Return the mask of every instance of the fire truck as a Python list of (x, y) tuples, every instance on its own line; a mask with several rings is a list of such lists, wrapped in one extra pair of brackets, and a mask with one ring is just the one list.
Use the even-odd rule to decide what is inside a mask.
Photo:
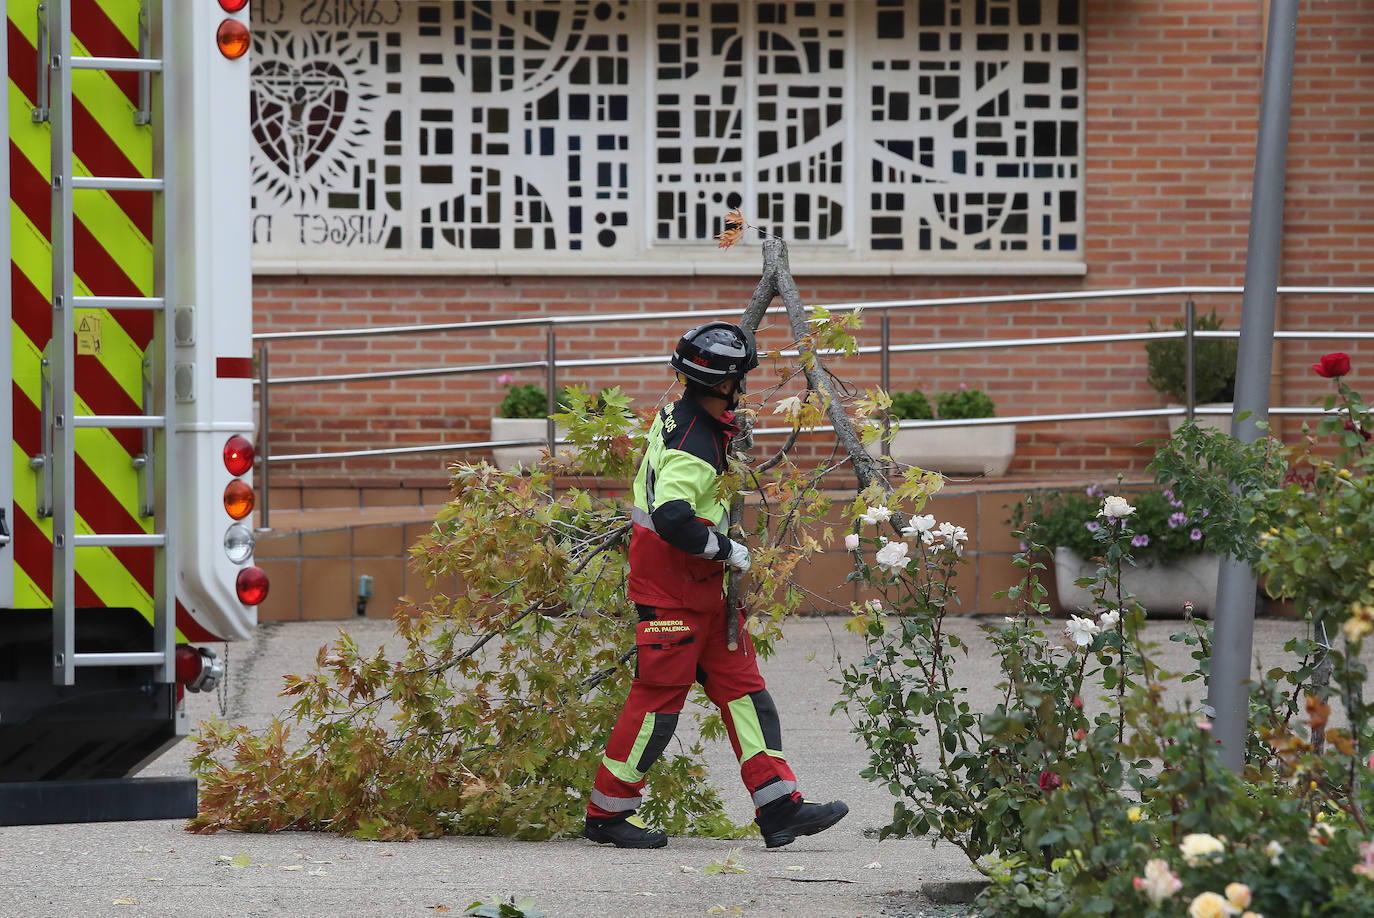
[(248, 0), (0, 0), (8, 31), (0, 56), (8, 76), (7, 158), (0, 167), (0, 186), (9, 198), (8, 218), (0, 223), (0, 250), (9, 264), (0, 310), (6, 333), (0, 352), (13, 384), (0, 403), (0, 432), (10, 443), (0, 454), (0, 825), (183, 817), (196, 812), (195, 779), (134, 776), (189, 731), (184, 692), (212, 689), (223, 673), (211, 644), (248, 638), (269, 583), (253, 559), (249, 56)]

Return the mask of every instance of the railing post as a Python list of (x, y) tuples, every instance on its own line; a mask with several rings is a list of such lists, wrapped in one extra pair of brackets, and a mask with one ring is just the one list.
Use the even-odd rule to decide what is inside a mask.
[(1195, 412), (1195, 326), (1196, 308), (1191, 295), (1187, 300), (1185, 306), (1185, 337), (1184, 341), (1185, 385), (1185, 421), (1194, 420)]
[(550, 326), (547, 332), (546, 357), (547, 405), (547, 422), (546, 433), (548, 448), (551, 457), (556, 454), (556, 424), (552, 416), (557, 409), (556, 331), (554, 327)]
[(884, 309), (881, 321), (881, 367), (880, 384), (885, 392), (890, 391), (890, 349), (891, 343), (890, 320), (890, 312)]
[[(880, 386), (890, 397), (890, 349), (891, 345), (890, 310), (884, 310), (881, 319)], [(895, 434), (892, 424), (890, 411), (885, 413), (880, 452), (883, 456), (891, 456), (891, 444)], [(891, 472), (897, 464), (893, 460), (884, 462), (884, 471)]]
[(259, 490), (261, 498), (261, 516), (258, 531), (270, 531), (269, 517), (270, 509), (269, 470), (270, 443), (269, 434), (269, 384), (268, 346), (264, 343), (259, 347), (259, 426), (256, 447), (260, 461)]

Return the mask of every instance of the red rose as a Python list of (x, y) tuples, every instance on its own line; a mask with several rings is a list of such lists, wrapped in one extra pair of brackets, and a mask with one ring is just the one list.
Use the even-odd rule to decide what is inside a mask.
[(1041, 790), (1047, 793), (1051, 792), (1060, 787), (1061, 783), (1060, 777), (1056, 774), (1047, 770), (1041, 773), (1039, 780), (1039, 785)]
[(1320, 376), (1327, 378), (1333, 378), (1347, 375), (1351, 368), (1350, 358), (1346, 353), (1334, 352), (1321, 357), (1320, 362), (1312, 365), (1312, 369)]

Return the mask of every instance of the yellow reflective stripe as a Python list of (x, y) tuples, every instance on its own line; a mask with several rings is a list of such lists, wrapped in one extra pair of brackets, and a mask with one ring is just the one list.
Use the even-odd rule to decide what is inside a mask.
[(51, 600), (45, 596), (25, 570), (15, 561), (14, 568), (14, 600), (13, 607), (17, 609), (42, 609), (51, 607)]
[[(91, 311), (102, 318), (102, 352), (100, 359), (133, 402), (141, 403), (142, 352), (119, 324), (114, 321), (107, 310), (78, 311), (78, 315)], [(51, 296), (51, 247), (41, 232), (15, 204), (11, 201), (12, 259), (32, 285), (48, 300)], [(77, 278), (75, 285), (78, 294), (87, 295), (90, 289)], [(89, 413), (78, 408), (78, 413)]]
[[(75, 550), (76, 571), (106, 606), (134, 608), (151, 621), (152, 601), (148, 593), (107, 547), (84, 547)], [(12, 443), (16, 475), (14, 502), (30, 519), (35, 521), (48, 539), (52, 538), (52, 520), (38, 518), (36, 503), (36, 474), (28, 468), (27, 458), (18, 445)], [(81, 516), (77, 514), (75, 529), (77, 533), (88, 534), (94, 532)], [(51, 606), (51, 598), (46, 596), (42, 604)]]
[(110, 20), (134, 48), (138, 48), (138, 21), (140, 6), (140, 0), (101, 0), (100, 5)]
[[(136, 518), (145, 532), (152, 532), (151, 520), (137, 516), (138, 475), (125, 448), (107, 428), (79, 428), (74, 433), (77, 455), (100, 476), (102, 482), (120, 504)], [(33, 405), (41, 410), (41, 351), (16, 324), (11, 323), (11, 343), (14, 381)], [(88, 404), (78, 395), (74, 400), (77, 414), (93, 414)], [(28, 470), (26, 458), (21, 467)]]
[[(146, 297), (152, 293), (153, 256), (152, 244), (106, 191), (82, 191), (73, 194), (74, 214)], [(50, 175), (50, 150), (49, 131), (46, 125), (34, 127), (27, 118), (21, 123), (20, 114), (29, 111), (33, 106), (11, 80), (9, 84), (10, 139), (40, 175)], [(77, 175), (90, 176), (92, 172), (74, 155), (73, 168)], [(78, 292), (87, 295), (92, 292), (77, 280)]]
[(639, 762), (652, 734), (656, 715), (648, 712), (645, 716), (635, 741), (631, 749), (626, 762), (621, 762), (613, 759), (608, 756), (603, 756), (603, 763), (614, 776), (627, 783), (634, 784), (644, 779), (645, 774), (637, 770), (630, 762)]
[[(138, 21), (140, 0), (101, 0), (100, 5), (109, 19), (123, 35), (132, 47), (138, 48)], [(11, 4), (9, 8), (10, 21), (33, 47), (37, 47), (37, 17), (33, 15), (20, 15), (15, 5)], [(73, 49), (75, 53), (85, 55), (89, 53), (73, 36)]]
[(740, 745), (739, 761), (743, 763), (760, 753), (767, 752), (766, 743), (753, 701), (749, 694), (727, 703), (734, 725), (735, 733)]
[[(138, 110), (107, 72), (82, 70), (73, 73), (73, 96), (80, 100), (87, 110), (143, 178), (150, 176), (152, 167), (152, 136), (150, 127), (135, 125), (133, 115)], [(75, 39), (73, 43), (79, 55), (87, 53)]]

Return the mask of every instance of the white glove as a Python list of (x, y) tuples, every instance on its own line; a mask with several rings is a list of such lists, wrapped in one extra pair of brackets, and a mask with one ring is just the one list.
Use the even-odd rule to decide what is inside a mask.
[(743, 542), (732, 540), (730, 552), (725, 562), (739, 572), (747, 572), (751, 566), (751, 560), (749, 550)]

